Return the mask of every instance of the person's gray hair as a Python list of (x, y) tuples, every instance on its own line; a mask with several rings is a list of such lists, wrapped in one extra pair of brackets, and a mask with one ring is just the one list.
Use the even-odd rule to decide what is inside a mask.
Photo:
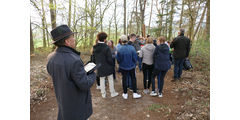
[(121, 42), (125, 42), (129, 40), (128, 39), (126, 35), (123, 35), (119, 38), (123, 41)]
[(180, 28), (180, 34), (184, 34), (185, 33), (185, 29), (184, 28)]

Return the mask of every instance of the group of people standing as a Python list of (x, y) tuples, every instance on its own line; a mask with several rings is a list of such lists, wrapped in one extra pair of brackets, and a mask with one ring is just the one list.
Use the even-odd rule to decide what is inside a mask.
[[(154, 96), (163, 97), (162, 90), (163, 90), (164, 80), (165, 76), (170, 68), (172, 63), (174, 64), (174, 74), (172, 82), (178, 81), (181, 77), (183, 66), (184, 59), (188, 56), (190, 49), (190, 40), (184, 36), (184, 29), (180, 29), (178, 36), (171, 42), (166, 42), (166, 37), (162, 36), (155, 39), (148, 34), (147, 38), (140, 37), (135, 34), (130, 34), (129, 36), (123, 35), (120, 38), (115, 48), (112, 40), (107, 41), (107, 33), (103, 32), (98, 33), (96, 43), (93, 47), (92, 54), (92, 61), (97, 64), (103, 65), (97, 69), (97, 89), (101, 89), (102, 97), (106, 99), (105, 80), (106, 78), (109, 82), (109, 86), (110, 92), (112, 97), (118, 96), (119, 93), (115, 91), (114, 86), (114, 81), (116, 81), (115, 62), (116, 60), (118, 64), (117, 71), (121, 73), (122, 77), (122, 85), (123, 91), (122, 98), (127, 99), (128, 97), (127, 90), (133, 91), (133, 98), (140, 98), (142, 95), (137, 93), (137, 85), (136, 70), (137, 64), (139, 69), (143, 74), (143, 84), (144, 88), (143, 92), (146, 94), (150, 94), (150, 96)], [(158, 91), (155, 91), (155, 79), (157, 76), (157, 81)], [(173, 55), (171, 55), (172, 49), (173, 51)], [(150, 92), (150, 87), (152, 88)]]
[[(190, 40), (184, 36), (184, 29), (180, 29), (179, 35), (169, 45), (166, 41), (166, 39), (163, 35), (155, 40), (149, 36), (145, 39), (137, 36), (134, 34), (130, 34), (129, 36), (123, 35), (120, 37), (118, 45), (115, 48), (113, 41), (107, 41), (107, 34), (103, 32), (98, 33), (96, 43), (93, 47), (92, 52), (91, 61), (97, 64), (101, 64), (101, 66), (97, 69), (96, 74), (93, 72), (87, 74), (84, 68), (84, 64), (80, 57), (81, 53), (76, 50), (74, 34), (67, 25), (60, 25), (51, 31), (53, 42), (52, 42), (56, 47), (55, 51), (48, 55), (47, 70), (51, 77), (52, 78), (59, 109), (58, 114), (58, 120), (79, 120), (77, 119), (86, 120), (92, 115), (92, 106), (91, 93), (90, 89), (97, 79), (97, 89), (101, 89), (102, 98), (107, 98), (105, 89), (106, 85), (105, 81), (108, 80), (111, 97), (115, 97), (119, 95), (119, 93), (115, 91), (114, 84), (116, 80), (115, 63), (118, 62), (118, 70), (116, 71), (122, 73), (122, 82), (123, 92), (122, 96), (124, 99), (128, 99), (128, 89), (133, 91), (133, 98), (142, 98), (141, 94), (137, 93), (136, 70), (136, 66), (138, 65), (139, 70), (143, 72), (143, 84), (144, 88), (143, 92), (152, 96), (157, 96), (161, 97), (163, 96), (162, 92), (164, 83), (164, 77), (171, 66), (170, 57), (170, 49), (173, 48), (174, 70), (174, 76), (172, 81), (174, 82), (181, 79), (183, 64), (184, 59), (189, 56), (190, 46)], [(158, 77), (158, 91), (155, 91), (155, 77)], [(152, 84), (152, 91), (149, 90)]]

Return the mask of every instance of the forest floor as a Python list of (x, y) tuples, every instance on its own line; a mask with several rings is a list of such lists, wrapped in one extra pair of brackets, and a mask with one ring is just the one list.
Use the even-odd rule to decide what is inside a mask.
[[(91, 90), (92, 94), (93, 112), (92, 116), (88, 119), (93, 120), (195, 120), (205, 120), (210, 119), (210, 84), (209, 71), (198, 71), (194, 69), (190, 71), (183, 71), (182, 80), (175, 83), (171, 82), (173, 74), (173, 66), (168, 72), (165, 78), (165, 82), (163, 90), (163, 98), (155, 97), (151, 97), (149, 94), (147, 95), (142, 92), (143, 88), (143, 77), (142, 73), (137, 68), (137, 75), (136, 73), (138, 92), (142, 94), (142, 98), (138, 99), (132, 99), (132, 92), (128, 91), (129, 96), (127, 100), (124, 100), (121, 95), (123, 91), (121, 81), (121, 74), (117, 74), (117, 82), (115, 82), (115, 90), (120, 93), (118, 97), (112, 98), (108, 97), (110, 96), (108, 87), (106, 87), (107, 93), (107, 99), (102, 99), (100, 91), (96, 89), (96, 83), (92, 86)], [(31, 71), (30, 77), (31, 95), (30, 99), (31, 103), (30, 107), (31, 113), (30, 120), (56, 120), (57, 118), (58, 109), (52, 81), (46, 70), (46, 60), (47, 54), (36, 54), (35, 56), (31, 56)], [(80, 55), (84, 62), (86, 62), (90, 59), (89, 55)]]

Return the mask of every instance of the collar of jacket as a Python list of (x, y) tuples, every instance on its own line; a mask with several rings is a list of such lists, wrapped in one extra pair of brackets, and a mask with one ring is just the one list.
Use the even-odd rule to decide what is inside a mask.
[(98, 41), (98, 43), (106, 43), (104, 42)]
[(70, 52), (70, 51), (78, 55), (82, 54), (80, 53), (82, 52), (79, 52), (72, 48), (64, 45), (63, 46), (59, 46), (57, 50), (58, 51)]

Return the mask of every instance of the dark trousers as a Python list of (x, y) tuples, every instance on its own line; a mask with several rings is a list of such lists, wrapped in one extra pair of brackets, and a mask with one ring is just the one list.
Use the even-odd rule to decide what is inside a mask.
[[(143, 73), (143, 81), (144, 89), (148, 89), (147, 88), (149, 89), (152, 81), (152, 75), (153, 69), (153, 65), (148, 65), (144, 63), (143, 63), (142, 67)], [(147, 81), (148, 79), (148, 83)]]
[(138, 66), (140, 71), (142, 70), (142, 60), (138, 55), (138, 60), (137, 58), (138, 62)]
[(131, 70), (126, 70), (120, 69), (120, 71), (122, 74), (122, 83), (124, 94), (128, 93), (127, 92), (127, 74), (129, 74), (131, 78), (132, 85), (133, 89), (133, 92), (136, 93), (137, 92), (136, 89), (136, 79), (135, 72), (135, 68)]
[(114, 67), (113, 72), (113, 78), (116, 79), (116, 74), (115, 67), (116, 61), (115, 63), (115, 58), (113, 58)]
[(174, 78), (178, 78), (177, 79), (181, 78), (183, 67), (184, 59), (174, 59)]
[(97, 85), (100, 86), (100, 77), (96, 77)]
[(167, 72), (168, 71), (160, 71), (154, 70), (153, 76), (151, 77), (153, 77), (152, 80), (152, 91), (155, 91), (155, 79), (157, 75), (158, 77), (158, 87), (159, 93), (162, 93), (162, 91), (164, 83), (164, 79)]
[(132, 85), (132, 81), (131, 78), (130, 73), (127, 73), (126, 80), (127, 88), (133, 89)]

